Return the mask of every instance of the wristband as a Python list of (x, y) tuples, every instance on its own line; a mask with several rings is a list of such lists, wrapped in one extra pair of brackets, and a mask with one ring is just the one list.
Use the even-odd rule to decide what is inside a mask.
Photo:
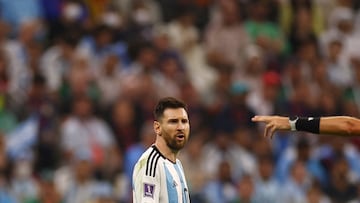
[(312, 133), (319, 134), (320, 130), (320, 117), (300, 117), (296, 120), (295, 125), (295, 127), (297, 131), (303, 131)]
[(300, 117), (289, 117), (289, 122), (291, 130), (292, 131), (296, 131), (297, 130), (296, 127), (296, 123), (299, 118)]

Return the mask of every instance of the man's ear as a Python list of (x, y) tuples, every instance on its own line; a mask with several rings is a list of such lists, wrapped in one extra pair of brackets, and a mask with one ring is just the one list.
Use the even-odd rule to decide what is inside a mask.
[(154, 121), (153, 126), (154, 130), (156, 134), (156, 135), (160, 135), (161, 129), (161, 127), (159, 121)]

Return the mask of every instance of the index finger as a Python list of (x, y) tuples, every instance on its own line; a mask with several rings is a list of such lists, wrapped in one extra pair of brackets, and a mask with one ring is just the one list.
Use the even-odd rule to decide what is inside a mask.
[(251, 120), (254, 122), (267, 122), (271, 121), (271, 120), (270, 116), (254, 116)]

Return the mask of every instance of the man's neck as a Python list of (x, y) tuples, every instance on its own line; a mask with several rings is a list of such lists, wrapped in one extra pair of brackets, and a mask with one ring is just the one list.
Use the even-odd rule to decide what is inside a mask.
[(154, 144), (156, 148), (160, 151), (163, 156), (164, 156), (169, 160), (174, 163), (176, 163), (176, 162), (178, 151), (174, 151), (169, 148), (166, 144), (166, 143), (161, 141), (158, 139), (157, 139)]

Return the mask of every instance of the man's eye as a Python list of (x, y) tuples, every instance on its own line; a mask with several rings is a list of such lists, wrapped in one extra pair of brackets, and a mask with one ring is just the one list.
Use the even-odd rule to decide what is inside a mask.
[(177, 123), (179, 121), (177, 120), (171, 120), (168, 122), (173, 123)]

